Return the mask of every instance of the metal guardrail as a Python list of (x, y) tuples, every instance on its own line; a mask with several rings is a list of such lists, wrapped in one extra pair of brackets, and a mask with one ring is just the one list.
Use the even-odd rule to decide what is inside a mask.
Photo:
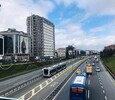
[(107, 65), (102, 61), (102, 62), (106, 69), (115, 80), (115, 75)]
[(71, 76), (73, 73), (74, 71), (75, 73), (75, 70), (87, 60), (88, 59), (85, 60), (81, 63), (70, 73), (66, 79), (53, 90), (44, 100), (52, 100), (54, 97), (56, 95), (66, 82)]
[(70, 69), (70, 67), (68, 67), (62, 71), (58, 73), (52, 77), (48, 79), (41, 84), (40, 84), (32, 89), (32, 90), (29, 91), (20, 97), (19, 98), (21, 99), (30, 100), (30, 98), (31, 98), (40, 91), (44, 88), (54, 80), (57, 78), (66, 71)]
[[(41, 67), (40, 67), (33, 69), (22, 72), (18, 73), (8, 76), (1, 78), (0, 77), (0, 81), (3, 81), (17, 76), (29, 73), (30, 72), (38, 70), (43, 68), (43, 67), (42, 65)], [(38, 66), (33, 63), (35, 62), (31, 62), (29, 66), (31, 65), (36, 66)], [(68, 65), (70, 63), (71, 65), (72, 61), (68, 60), (67, 59), (67, 63), (69, 61)], [(20, 63), (20, 65), (26, 64), (30, 63), (29, 62), (27, 63)], [(50, 65), (45, 65), (47, 66), (43, 66), (46, 67), (52, 66)], [(10, 64), (13, 65), (17, 65), (15, 64)], [(0, 66), (1, 67), (2, 67), (1, 63)], [(59, 62), (58, 61), (58, 63), (59, 63)]]
[[(4, 90), (4, 91), (0, 93), (1, 96), (8, 96), (14, 93), (15, 92), (16, 92), (25, 87), (31, 84), (39, 79), (42, 75), (42, 72), (40, 75), (33, 78), (25, 82), (18, 85), (7, 90)], [(73, 63), (73, 61), (70, 61), (70, 63)]]
[(40, 75), (33, 78), (23, 83), (18, 85), (15, 87), (13, 87), (0, 93), (0, 96), (8, 96), (12, 94), (17, 91), (18, 91), (26, 86), (31, 84), (32, 83), (36, 81), (41, 77), (42, 77), (42, 72)]

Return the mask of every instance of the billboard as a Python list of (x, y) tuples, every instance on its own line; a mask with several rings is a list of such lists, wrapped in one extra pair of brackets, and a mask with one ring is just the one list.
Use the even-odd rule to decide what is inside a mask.
[(20, 53), (26, 54), (29, 53), (28, 46), (28, 37), (21, 36), (20, 39)]

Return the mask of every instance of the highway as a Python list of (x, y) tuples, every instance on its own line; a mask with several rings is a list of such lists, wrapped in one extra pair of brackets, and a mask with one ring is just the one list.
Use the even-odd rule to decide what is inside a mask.
[[(115, 90), (115, 80), (112, 79), (112, 78), (105, 69), (101, 62), (100, 62), (98, 63), (97, 63), (95, 67), (94, 65), (93, 68), (93, 74), (88, 76), (87, 83), (87, 99), (90, 100), (115, 100), (115, 94), (114, 96)], [(74, 73), (71, 77), (63, 87), (53, 99), (54, 100), (69, 100), (69, 87), (72, 82), (74, 79), (76, 75)], [(86, 66), (85, 62), (84, 64), (80, 66), (80, 70), (81, 68), (83, 72), (85, 71), (84, 68)], [(101, 70), (101, 72), (97, 72), (96, 73), (95, 68), (97, 66), (99, 66)]]
[[(59, 76), (54, 79), (53, 80), (50, 85), (49, 83), (45, 88), (41, 89), (41, 91), (39, 92), (29, 100), (44, 100), (56, 87), (57, 86), (70, 74), (73, 70), (74, 69), (78, 66), (79, 63), (80, 65), (81, 61), (76, 62), (73, 66), (70, 66), (61, 72), (57, 74)], [(55, 77), (54, 75), (53, 77)]]
[(25, 99), (26, 99), (30, 100), (28, 99), (33, 100), (42, 100), (46, 98), (55, 88), (55, 86), (56, 86), (62, 82), (73, 70), (74, 69), (76, 68), (74, 66), (76, 66), (82, 62), (81, 60), (79, 61), (77, 61), (77, 62), (73, 64), (73, 66), (72, 65), (67, 67), (66, 69), (58, 73), (52, 77), (50, 78), (44, 78), (44, 81), (39, 84), (29, 91), (20, 97), (20, 98)]
[(2, 81), (0, 81), (0, 93), (3, 93), (1, 92), (6, 91), (17, 86), (19, 86), (19, 85), (24, 83), (36, 77), (39, 77), (41, 75), (42, 71), (43, 70), (37, 70), (33, 72), (32, 72), (22, 75), (12, 78)]
[[(86, 62), (85, 61), (82, 65), (81, 62), (84, 60), (79, 60), (81, 61), (77, 61), (72, 64), (72, 63), (68, 65), (68, 67), (64, 70), (58, 73), (52, 77), (51, 78), (47, 78), (39, 77), (38, 80), (26, 86), (21, 89), (20, 89), (14, 93), (8, 96), (10, 97), (19, 98), (27, 100), (45, 100), (56, 88), (57, 87), (69, 76), (72, 71), (77, 68), (79, 64), (81, 64), (79, 67), (82, 71), (83, 72), (85, 72), (86, 64)], [(115, 95), (113, 95), (115, 92), (115, 81), (109, 74), (106, 70), (101, 62), (98, 63), (97, 62), (95, 66), (93, 66), (93, 73), (92, 75), (88, 75), (87, 80), (87, 100), (115, 100)], [(74, 72), (69, 79), (65, 82), (63, 86), (59, 91), (54, 97), (53, 100), (69, 100), (69, 87), (70, 85), (73, 81), (76, 76), (76, 75)], [(23, 77), (26, 79), (24, 80), (29, 80), (31, 78), (36, 75), (38, 75), (42, 72), (39, 70), (38, 71), (40, 72), (35, 71), (34, 73), (31, 73), (31, 76), (27, 78), (27, 76)], [(100, 67), (101, 71), (100, 72), (96, 72), (95, 70), (96, 66)], [(92, 59), (88, 62), (92, 63)], [(15, 84), (15, 82), (16, 80), (13, 80), (13, 77), (12, 79)], [(23, 82), (23, 78), (22, 81), (21, 81), (21, 77), (20, 80), (21, 82)], [(4, 88), (2, 87), (0, 86), (0, 88)], [(17, 78), (18, 82), (19, 80)], [(7, 79), (6, 81), (8, 81)], [(3, 86), (5, 86), (4, 84)], [(51, 98), (50, 100), (52, 100)]]
[[(19, 96), (24, 94), (26, 92), (30, 90), (39, 84), (46, 80), (46, 78), (45, 80), (42, 76), (42, 69), (37, 70), (26, 74), (25, 74), (15, 77), (11, 78), (6, 80), (0, 81), (0, 95), (4, 96), (7, 97), (5, 96), (12, 97), (19, 97)], [(66, 61), (70, 63), (67, 65), (69, 65), (74, 62), (76, 61), (73, 60), (76, 60), (77, 61), (79, 58), (70, 60)]]

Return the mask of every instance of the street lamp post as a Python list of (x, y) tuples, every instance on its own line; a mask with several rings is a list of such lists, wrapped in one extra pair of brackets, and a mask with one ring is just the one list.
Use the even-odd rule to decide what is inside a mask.
[(52, 61), (52, 66), (53, 64), (53, 57), (50, 57), (50, 58)]

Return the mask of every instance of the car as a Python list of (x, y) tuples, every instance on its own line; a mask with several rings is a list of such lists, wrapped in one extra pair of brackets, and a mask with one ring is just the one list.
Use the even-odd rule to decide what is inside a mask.
[(83, 72), (79, 69), (78, 69), (74, 72), (77, 74), (79, 74)]
[(90, 67), (91, 65), (92, 64), (88, 63), (87, 66)]
[(99, 67), (96, 67), (96, 72), (100, 72), (101, 71)]
[(95, 63), (93, 61), (92, 66), (95, 66)]

